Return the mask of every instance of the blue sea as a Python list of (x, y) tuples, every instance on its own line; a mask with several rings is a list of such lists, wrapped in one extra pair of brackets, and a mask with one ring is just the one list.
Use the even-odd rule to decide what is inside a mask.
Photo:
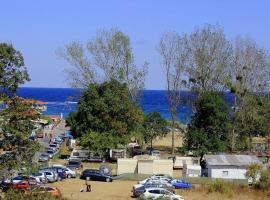
[[(17, 93), (17, 95), (26, 98), (31, 98), (42, 101), (47, 102), (47, 110), (43, 113), (46, 115), (59, 115), (62, 113), (65, 118), (70, 112), (77, 110), (76, 109), (77, 103), (81, 95), (80, 90), (76, 89), (68, 88), (20, 88)], [(166, 91), (162, 90), (144, 90), (141, 96), (140, 105), (143, 110), (146, 114), (155, 111), (159, 112), (164, 118), (170, 120), (170, 114), (168, 108), (168, 104), (166, 95)], [(192, 103), (197, 96), (191, 92), (185, 91), (181, 91), (181, 97), (182, 99), (179, 107), (177, 116), (178, 120), (184, 123), (189, 122), (193, 114)], [(232, 95), (228, 93), (224, 95), (225, 100), (230, 104), (232, 103)]]

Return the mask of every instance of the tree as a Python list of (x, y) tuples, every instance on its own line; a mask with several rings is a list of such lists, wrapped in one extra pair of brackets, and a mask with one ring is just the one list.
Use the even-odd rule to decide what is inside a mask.
[(269, 116), (270, 108), (270, 102), (265, 97), (251, 94), (252, 95), (246, 95), (243, 98), (243, 102), (241, 108), (236, 110), (233, 115), (234, 119), (235, 127), (235, 131), (238, 133), (235, 137), (236, 143), (235, 148), (243, 150), (249, 149), (252, 150), (252, 138), (256, 136), (267, 136), (269, 130), (269, 126), (270, 114)]
[[(144, 87), (144, 82), (148, 64), (147, 61), (140, 70), (135, 64), (129, 37), (117, 29), (112, 29), (99, 31), (93, 39), (88, 42), (85, 49), (81, 43), (77, 42), (73, 42), (66, 46), (64, 50), (62, 50), (60, 54), (71, 64), (76, 68), (67, 71), (69, 80), (72, 87), (79, 87), (86, 88), (91, 83), (97, 83), (104, 79), (109, 81), (112, 80), (117, 80), (121, 83), (126, 83), (133, 101), (136, 101), (140, 92)], [(101, 71), (101, 74), (97, 73)]]
[(144, 139), (146, 143), (150, 142), (151, 146), (152, 149), (153, 145), (152, 143), (154, 138), (155, 139), (158, 136), (163, 136), (167, 134), (168, 132), (167, 124), (168, 126), (168, 124), (166, 120), (157, 112), (152, 112), (147, 115), (144, 124), (145, 131), (144, 135)]
[(19, 51), (15, 50), (11, 44), (4, 43), (0, 43), (0, 89), (3, 96), (3, 92), (8, 92), (12, 94), (14, 96), (17, 89), (19, 85), (25, 83), (25, 82), (30, 80), (28, 73), (24, 65), (24, 60), (22, 55)]
[(184, 138), (184, 148), (195, 153), (195, 155), (200, 156), (200, 160), (201, 162), (204, 155), (209, 152), (225, 152), (228, 148), (228, 127), (229, 121), (228, 110), (227, 106), (225, 102), (218, 93), (212, 92), (203, 94), (196, 100), (195, 105), (196, 110), (195, 114), (192, 118), (192, 121)]
[(174, 154), (174, 129), (177, 118), (177, 109), (180, 103), (180, 90), (184, 85), (182, 78), (186, 64), (188, 56), (188, 52), (184, 46), (184, 39), (176, 33), (172, 32), (168, 32), (163, 35), (160, 40), (158, 48), (158, 52), (160, 53), (166, 79), (166, 86), (167, 94), (169, 109), (171, 115), (172, 125), (172, 154)]
[(190, 88), (200, 94), (211, 91), (222, 91), (224, 87), (224, 80), (226, 77), (226, 69), (229, 67), (231, 58), (231, 44), (226, 38), (222, 28), (219, 26), (208, 25), (197, 29), (192, 33), (185, 37), (186, 47), (189, 52), (189, 61), (186, 70), (188, 74)]
[(14, 49), (12, 45), (4, 43), (0, 43), (0, 77), (1, 99), (3, 104), (7, 106), (7, 108), (1, 110), (0, 113), (1, 118), (0, 120), (1, 138), (3, 138), (2, 142), (0, 146), (2, 148), (12, 152), (9, 154), (5, 154), (0, 157), (0, 168), (9, 170), (19, 168), (23, 166), (31, 165), (33, 156), (35, 152), (38, 148), (38, 144), (34, 142), (30, 142), (28, 138), (31, 133), (33, 126), (33, 120), (39, 117), (41, 115), (37, 111), (33, 110), (26, 100), (16, 96), (16, 92), (19, 85), (24, 83), (29, 80), (27, 69), (24, 66), (24, 60), (22, 54), (18, 51)]
[(236, 140), (240, 133), (237, 133), (236, 130), (237, 122), (242, 120), (237, 118), (242, 111), (239, 111), (248, 103), (244, 101), (251, 98), (247, 97), (256, 93), (264, 92), (268, 91), (269, 87), (269, 77), (270, 72), (268, 56), (269, 56), (265, 50), (257, 45), (255, 41), (245, 39), (238, 37), (235, 41), (233, 48), (233, 54), (232, 61), (227, 73), (229, 77), (225, 80), (225, 84), (230, 91), (234, 94), (234, 101), (232, 121), (231, 138), (231, 149), (235, 151), (237, 141)]
[[(82, 142), (90, 144), (89, 141), (96, 138), (91, 145), (91, 150), (98, 149), (93, 145), (99, 143), (100, 138), (106, 139), (107, 136), (115, 139), (115, 143), (124, 144), (134, 130), (143, 123), (144, 115), (141, 109), (134, 103), (129, 95), (128, 89), (126, 85), (114, 80), (109, 82), (105, 82), (101, 84), (90, 84), (80, 99), (77, 105), (77, 112), (69, 115), (68, 125), (71, 125), (71, 130), (76, 133), (76, 137), (82, 137)], [(97, 134), (101, 135), (98, 137), (91, 137)], [(99, 145), (107, 144), (105, 141)], [(102, 145), (100, 148), (104, 148)]]

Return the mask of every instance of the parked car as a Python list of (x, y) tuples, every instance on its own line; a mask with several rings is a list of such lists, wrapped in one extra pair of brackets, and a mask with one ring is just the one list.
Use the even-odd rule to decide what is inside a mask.
[(160, 158), (160, 151), (156, 150), (151, 150), (149, 153), (149, 155), (154, 156), (158, 158)]
[(51, 182), (52, 183), (57, 181), (58, 179), (58, 174), (55, 172), (51, 170), (45, 169), (43, 169), (38, 172), (41, 172), (45, 173), (45, 174), (48, 180), (48, 182)]
[(173, 180), (170, 178), (165, 177), (159, 176), (161, 177), (157, 176), (153, 176), (155, 177), (151, 177), (138, 182), (140, 184), (145, 184), (146, 182), (153, 181), (159, 181), (163, 183), (169, 183)]
[(62, 168), (56, 167), (46, 167), (48, 168), (43, 168), (43, 170), (47, 170), (54, 171), (56, 174), (57, 172), (58, 178), (59, 179), (56, 179), (60, 181), (67, 178), (67, 174), (66, 173)]
[(45, 186), (41, 186), (39, 187), (33, 188), (30, 190), (25, 191), (25, 194), (49, 194), (56, 197), (60, 197), (61, 195), (61, 194), (60, 190), (56, 187)]
[(82, 169), (83, 167), (83, 166), (80, 160), (70, 159), (72, 160), (69, 160), (67, 167), (68, 168), (72, 170), (78, 169)]
[(49, 144), (48, 148), (50, 148), (55, 151), (58, 149), (57, 145), (55, 144)]
[(144, 193), (140, 196), (144, 199), (154, 199), (163, 198), (173, 200), (184, 200), (184, 198), (182, 196), (174, 194), (174, 193), (169, 191), (169, 190), (161, 188), (146, 188)]
[(4, 182), (10, 183), (11, 183), (11, 182), (15, 184), (20, 182), (24, 180), (29, 180), (29, 177), (28, 176), (20, 175), (18, 176), (13, 177), (10, 179), (8, 179)]
[(48, 180), (44, 172), (35, 172), (37, 173), (33, 173), (30, 177), (32, 177), (36, 179), (36, 180), (40, 180), (38, 181), (42, 183), (47, 183), (48, 181)]
[(190, 189), (194, 186), (192, 184), (182, 181), (184, 180), (177, 179), (175, 179), (170, 182), (176, 189)]
[(90, 179), (91, 180), (102, 181), (111, 182), (113, 181), (112, 176), (103, 174), (99, 171), (101, 170), (91, 169), (85, 169), (81, 174), (81, 179), (86, 179), (88, 176)]
[(56, 165), (58, 164), (52, 166), (55, 167), (63, 169), (65, 171), (67, 178), (76, 178), (77, 173), (75, 172), (77, 171), (74, 171), (62, 165)]
[(37, 141), (37, 137), (33, 135), (28, 138), (28, 139), (32, 141)]
[(174, 187), (171, 185), (165, 184), (167, 183), (162, 183), (158, 181), (151, 181), (153, 182), (148, 182), (143, 185), (134, 185), (132, 191), (134, 197), (138, 197), (142, 194), (143, 194), (146, 188), (163, 188), (167, 189), (172, 192), (174, 192)]
[(50, 159), (54, 157), (53, 156), (55, 155), (55, 153), (52, 149), (48, 149), (47, 152), (48, 155)]
[(40, 132), (36, 134), (37, 138), (43, 138), (44, 136), (45, 135), (41, 132)]
[(44, 153), (40, 154), (40, 155), (38, 159), (38, 162), (48, 162), (50, 158), (48, 154)]

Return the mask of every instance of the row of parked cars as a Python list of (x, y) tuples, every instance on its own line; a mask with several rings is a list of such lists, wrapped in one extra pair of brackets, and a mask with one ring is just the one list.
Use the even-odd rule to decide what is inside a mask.
[(50, 158), (51, 160), (55, 154), (56, 154), (60, 147), (63, 143), (65, 139), (64, 136), (58, 136), (54, 138), (53, 138), (50, 144), (48, 145), (47, 150), (46, 152), (41, 153), (38, 159), (39, 162), (48, 162)]
[(153, 199), (164, 197), (168, 199), (177, 200), (181, 200), (185, 199), (181, 196), (175, 194), (175, 189), (190, 189), (194, 186), (193, 185), (182, 180), (178, 179), (173, 179), (172, 177), (165, 175), (159, 174), (161, 175), (154, 175), (148, 178), (138, 182), (138, 184), (134, 185), (132, 191), (134, 197), (141, 197), (144, 199), (152, 198)]

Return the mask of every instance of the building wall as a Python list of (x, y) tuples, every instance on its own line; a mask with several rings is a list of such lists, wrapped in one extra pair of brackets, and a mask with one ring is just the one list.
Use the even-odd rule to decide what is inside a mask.
[(244, 167), (230, 166), (208, 166), (208, 176), (212, 178), (232, 179), (246, 179), (245, 172), (246, 174), (246, 169)]
[(138, 174), (153, 174), (153, 160), (138, 160)]
[(126, 173), (136, 173), (138, 172), (137, 165), (137, 160), (131, 159), (117, 159), (117, 175), (123, 174)]
[(154, 160), (153, 165), (153, 172), (151, 173), (156, 174), (166, 174), (172, 176), (173, 176), (173, 160), (168, 160), (168, 159), (166, 160)]

